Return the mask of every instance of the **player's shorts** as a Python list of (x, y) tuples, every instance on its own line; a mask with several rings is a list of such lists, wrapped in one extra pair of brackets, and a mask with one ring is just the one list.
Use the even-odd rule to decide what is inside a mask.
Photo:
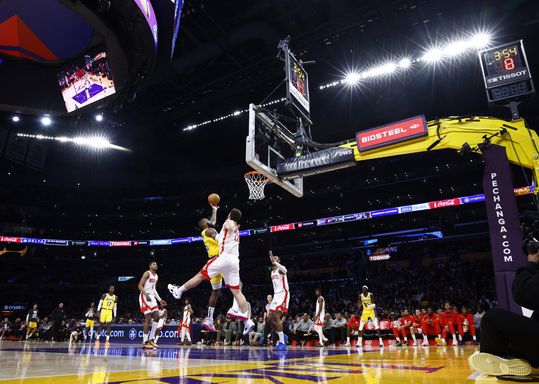
[(268, 312), (280, 311), (284, 313), (288, 311), (289, 302), (290, 298), (290, 295), (288, 291), (283, 291), (273, 295), (273, 301), (270, 303), (268, 308)]
[(94, 327), (95, 321), (93, 320), (87, 319), (85, 325), (86, 328), (90, 328)]
[[(159, 310), (156, 299), (153, 295), (148, 295), (148, 297), (147, 297), (141, 293), (140, 295), (139, 293), (139, 304), (141, 313), (146, 314), (148, 314)], [(147, 300), (149, 296), (150, 300)]]
[(37, 328), (37, 322), (30, 321), (28, 327), (28, 328), (33, 329), (33, 328)]
[(212, 289), (216, 290), (222, 288), (222, 284), (223, 276), (220, 274), (216, 276), (212, 278), (211, 278), (210, 282), (212, 287)]
[(375, 314), (374, 309), (368, 309), (364, 308), (360, 320), (366, 323), (370, 320), (369, 319), (373, 320), (373, 322), (375, 318)]
[(220, 274), (222, 275), (227, 286), (234, 289), (240, 289), (239, 260), (237, 255), (222, 254), (209, 260), (205, 265), (200, 272), (208, 281)]
[(100, 323), (108, 323), (112, 322), (113, 315), (112, 310), (104, 309), (101, 310), (100, 319)]

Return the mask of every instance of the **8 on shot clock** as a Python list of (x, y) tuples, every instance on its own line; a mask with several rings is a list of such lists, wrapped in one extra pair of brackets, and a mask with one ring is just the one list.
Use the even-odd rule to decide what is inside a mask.
[(506, 103), (512, 100), (519, 100), (535, 91), (525, 52), (522, 40), (505, 44), (495, 47), (486, 49), (479, 52), (479, 56), (487, 94), (488, 101), (492, 103), (502, 102)]

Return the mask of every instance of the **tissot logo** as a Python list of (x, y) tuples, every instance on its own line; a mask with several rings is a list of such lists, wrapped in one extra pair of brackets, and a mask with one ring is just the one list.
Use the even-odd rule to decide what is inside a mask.
[(366, 150), (373, 149), (379, 147), (394, 144), (403, 141), (427, 135), (428, 133), (425, 118), (422, 116), (417, 116), (412, 118), (357, 133), (357, 144), (359, 152)]

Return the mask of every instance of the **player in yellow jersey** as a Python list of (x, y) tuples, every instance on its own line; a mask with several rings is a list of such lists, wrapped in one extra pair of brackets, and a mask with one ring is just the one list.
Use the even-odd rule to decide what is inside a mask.
[[(198, 227), (202, 230), (201, 234), (208, 256), (210, 259), (218, 256), (220, 252), (219, 243), (217, 239), (217, 232), (214, 227), (217, 220), (217, 211), (219, 207), (210, 204), (212, 209), (212, 214), (210, 219), (204, 218), (198, 221)], [(212, 325), (214, 317), (214, 311), (222, 286), (222, 275), (218, 275), (211, 279), (210, 282), (212, 286), (212, 292), (209, 299), (208, 306), (208, 311), (207, 318), (212, 320), (210, 322), (204, 322), (203, 324), (206, 329), (210, 331), (214, 331)]]
[(117, 297), (114, 293), (115, 287), (111, 285), (108, 290), (108, 292), (103, 294), (99, 303), (97, 310), (99, 314), (99, 319), (100, 323), (98, 329), (96, 339), (96, 343), (99, 343), (102, 328), (105, 323), (107, 325), (106, 338), (106, 342), (109, 343), (111, 328), (111, 324), (116, 317), (117, 311)]
[(375, 307), (376, 307), (373, 294), (369, 290), (369, 289), (365, 284), (362, 288), (362, 292), (360, 295), (358, 304), (361, 304), (362, 309), (362, 313), (360, 321), (359, 330), (359, 337), (358, 341), (357, 348), (362, 348), (362, 342), (363, 330), (366, 323), (371, 319), (377, 332), (379, 339), (380, 348), (383, 348), (384, 346), (380, 331), (378, 320), (375, 315)]

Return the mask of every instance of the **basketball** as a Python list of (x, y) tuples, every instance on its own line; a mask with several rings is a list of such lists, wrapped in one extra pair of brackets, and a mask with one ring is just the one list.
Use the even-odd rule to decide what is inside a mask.
[(214, 193), (213, 193), (208, 196), (208, 200), (209, 204), (213, 206), (217, 206), (218, 205), (220, 201), (220, 197), (218, 194)]

